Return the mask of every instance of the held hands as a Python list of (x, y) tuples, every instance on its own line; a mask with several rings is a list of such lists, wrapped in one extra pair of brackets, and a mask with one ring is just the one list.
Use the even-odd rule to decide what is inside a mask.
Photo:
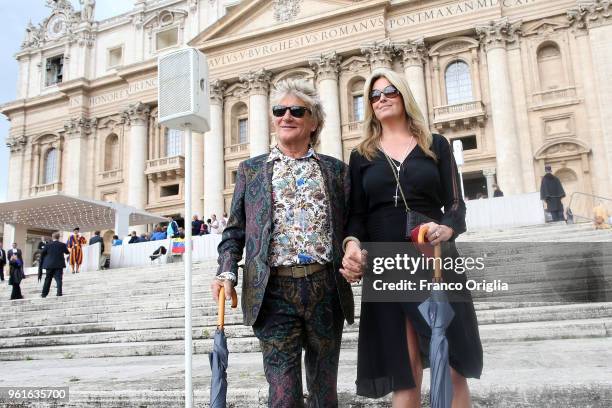
[(362, 278), (367, 260), (367, 251), (361, 249), (357, 243), (353, 241), (349, 241), (346, 246), (346, 250), (342, 262), (342, 267), (339, 271), (349, 283), (359, 282)]
[(217, 303), (219, 299), (219, 293), (222, 286), (224, 289), (226, 300), (229, 300), (237, 296), (233, 283), (229, 280), (225, 279), (213, 279), (212, 284), (211, 282), (211, 287), (213, 298)]
[(428, 231), (426, 235), (427, 239), (431, 245), (435, 245), (434, 246), (447, 241), (451, 238), (454, 232), (452, 228), (444, 225), (436, 224), (435, 222), (431, 222), (426, 224)]

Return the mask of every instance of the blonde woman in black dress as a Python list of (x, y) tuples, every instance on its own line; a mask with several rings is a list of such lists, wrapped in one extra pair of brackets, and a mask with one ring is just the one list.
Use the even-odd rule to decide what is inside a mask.
[[(349, 167), (351, 179), (350, 211), (342, 273), (349, 282), (358, 282), (362, 276), (360, 242), (406, 242), (406, 206), (436, 221), (428, 223), (429, 231), (427, 237), (433, 245), (452, 240), (465, 231), (465, 205), (460, 192), (458, 173), (448, 141), (442, 136), (430, 133), (405, 79), (393, 71), (386, 69), (376, 69), (366, 83), (365, 91), (370, 103), (365, 106), (364, 139), (351, 155)], [(359, 335), (357, 381), (357, 394), (373, 398), (379, 398), (392, 392), (393, 407), (420, 407), (420, 399), (423, 366), (428, 364), (427, 351), (431, 330), (417, 309), (419, 303), (374, 303), (362, 302)], [(474, 308), (472, 302), (452, 303), (455, 316), (447, 330), (453, 390), (453, 408), (471, 407), (471, 402), (466, 377), (479, 378), (482, 370), (482, 350)]]

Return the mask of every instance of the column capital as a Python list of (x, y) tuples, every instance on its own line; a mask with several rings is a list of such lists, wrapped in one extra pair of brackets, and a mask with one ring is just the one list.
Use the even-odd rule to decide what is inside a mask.
[(402, 56), (404, 67), (415, 66), (422, 67), (427, 55), (427, 51), (423, 37), (413, 41), (399, 42), (393, 44), (393, 48)]
[(362, 45), (361, 48), (361, 52), (366, 58), (370, 64), (372, 70), (382, 67), (389, 68), (392, 66), (392, 60), (394, 52), (393, 47), (388, 39), (381, 41), (376, 41)]
[(328, 53), (324, 53), (317, 57), (310, 60), (309, 63), (312, 68), (315, 72), (316, 76), (318, 80), (331, 79), (337, 80), (340, 69), (341, 57), (335, 52)]
[(79, 138), (89, 136), (95, 128), (97, 124), (97, 118), (89, 119), (83, 116), (72, 118), (64, 122), (64, 131), (67, 139)]
[(141, 102), (137, 102), (128, 106), (128, 108), (123, 112), (122, 116), (126, 121), (130, 125), (139, 125), (143, 126), (147, 124), (150, 112), (150, 106)]
[(492, 21), (485, 25), (481, 25), (476, 27), (477, 34), (486, 51), (496, 48), (505, 48), (507, 44), (513, 43), (517, 41), (517, 34), (520, 33), (522, 22), (518, 21), (511, 24), (507, 18), (503, 18), (498, 20)]
[(27, 143), (27, 138), (24, 136), (21, 136), (17, 137), (8, 137), (6, 140), (6, 145), (10, 150), (11, 153), (16, 153), (21, 152), (24, 150)]
[(255, 95), (258, 94), (263, 95), (267, 95), (269, 90), (270, 85), (272, 76), (271, 72), (264, 69), (261, 69), (256, 71), (250, 71), (246, 73), (239, 76), (239, 80), (243, 83), (247, 92), (251, 95)]
[(591, 0), (589, 1), (579, 1), (577, 7), (567, 11), (567, 18), (572, 26), (579, 29), (583, 29), (592, 28), (612, 23), (612, 0)]
[(220, 80), (216, 79), (212, 81), (211, 80), (209, 88), (210, 102), (212, 104), (221, 105), (223, 104), (224, 94), (227, 86), (224, 82)]
[(482, 172), (485, 177), (492, 177), (496, 175), (496, 169), (494, 168), (485, 168), (487, 169), (483, 169)]

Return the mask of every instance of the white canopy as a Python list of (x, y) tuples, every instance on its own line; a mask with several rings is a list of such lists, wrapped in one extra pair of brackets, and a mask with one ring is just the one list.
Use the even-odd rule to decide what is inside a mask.
[(60, 193), (59, 194), (25, 199), (15, 201), (0, 203), (0, 223), (15, 224), (23, 225), (28, 227), (64, 231), (70, 231), (77, 226), (82, 231), (92, 231), (102, 229), (123, 229), (127, 230), (128, 226), (159, 223), (168, 221), (166, 218), (131, 207), (116, 203), (95, 200), (75, 197)]

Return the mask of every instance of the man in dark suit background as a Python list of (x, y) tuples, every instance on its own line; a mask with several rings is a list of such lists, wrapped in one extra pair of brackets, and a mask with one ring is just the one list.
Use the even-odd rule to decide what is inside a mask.
[(3, 248), (1, 242), (0, 245), (0, 281), (4, 281), (4, 268), (7, 262), (7, 256), (6, 252)]
[(45, 298), (48, 294), (50, 289), (52, 279), (55, 278), (57, 289), (57, 296), (62, 296), (62, 289), (63, 269), (66, 267), (64, 255), (70, 254), (65, 243), (59, 241), (60, 237), (60, 233), (56, 231), (53, 235), (53, 241), (45, 246), (41, 256), (43, 260), (43, 267), (46, 271), (46, 275), (41, 297)]
[(17, 243), (13, 243), (12, 245), (12, 249), (9, 250), (7, 254), (8, 259), (11, 259), (13, 255), (16, 255), (18, 259), (22, 262), (23, 262), (22, 253), (21, 249), (19, 249)]

